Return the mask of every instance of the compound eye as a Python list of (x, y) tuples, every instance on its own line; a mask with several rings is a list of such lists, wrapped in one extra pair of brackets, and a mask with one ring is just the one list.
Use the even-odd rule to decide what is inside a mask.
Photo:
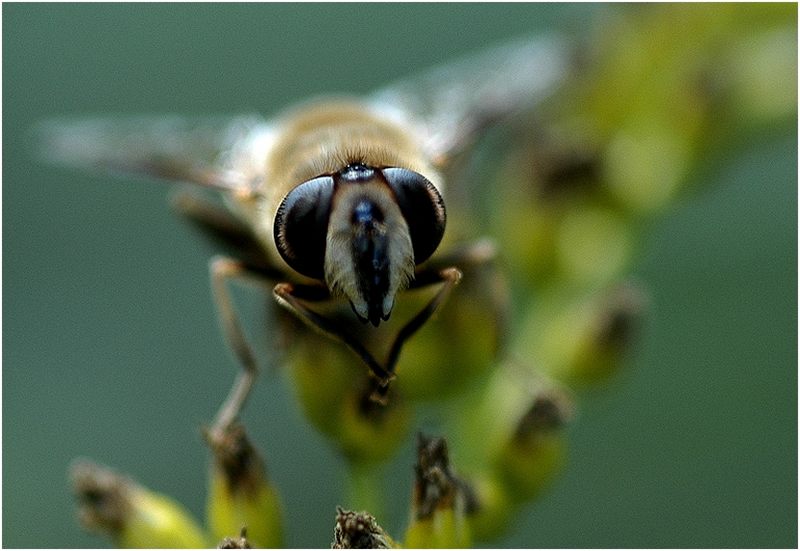
[(303, 275), (320, 280), (324, 278), (324, 263), (327, 231), (330, 214), (334, 183), (330, 176), (322, 176), (300, 184), (287, 194), (278, 209), (274, 223), (274, 237), (279, 253), (289, 266)]
[(402, 168), (387, 168), (382, 170), (384, 177), (394, 193), (399, 206), (409, 228), (415, 259), (415, 264), (420, 264), (431, 256), (438, 246), (443, 236), (446, 222), (446, 215), (443, 199), (434, 185), (422, 175), (413, 171)]

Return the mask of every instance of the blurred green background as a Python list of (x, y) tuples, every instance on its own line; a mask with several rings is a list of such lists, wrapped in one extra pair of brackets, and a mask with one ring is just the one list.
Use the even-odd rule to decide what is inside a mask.
[[(414, 70), (509, 37), (557, 29), (583, 36), (611, 5), (77, 5), (3, 5), (3, 547), (99, 547), (108, 541), (80, 531), (65, 474), (74, 456), (89, 456), (129, 473), (148, 486), (174, 496), (202, 518), (207, 458), (198, 427), (211, 419), (237, 368), (217, 329), (207, 275), (207, 260), (214, 251), (168, 210), (168, 187), (80, 174), (41, 165), (30, 156), (27, 132), (40, 119), (64, 115), (177, 112), (186, 114), (271, 112), (309, 95), (332, 91), (363, 93)], [(651, 227), (633, 274), (651, 291), (651, 309), (626, 369), (605, 388), (581, 396), (579, 417), (570, 430), (570, 459), (564, 474), (544, 497), (527, 507), (500, 547), (797, 547), (797, 138), (795, 122), (742, 137), (706, 161), (692, 177), (700, 189)], [(273, 373), (263, 377), (245, 415), (253, 438), (265, 450), (270, 473), (282, 493), (287, 512), (290, 547), (325, 547), (331, 541), (335, 506), (341, 504), (344, 463), (303, 420), (283, 381)], [(403, 491), (392, 500), (384, 526), (398, 535), (405, 525), (413, 458), (410, 443), (386, 471)], [(263, 299), (251, 292), (255, 311)]]

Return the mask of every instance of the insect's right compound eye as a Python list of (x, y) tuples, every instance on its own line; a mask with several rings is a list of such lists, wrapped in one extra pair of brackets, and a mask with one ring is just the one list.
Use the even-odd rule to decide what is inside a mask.
[(309, 277), (320, 280), (324, 278), (324, 265), (327, 231), (330, 214), (334, 183), (331, 176), (322, 176), (301, 184), (288, 193), (278, 208), (274, 224), (274, 237), (279, 253), (289, 266), (298, 272)]

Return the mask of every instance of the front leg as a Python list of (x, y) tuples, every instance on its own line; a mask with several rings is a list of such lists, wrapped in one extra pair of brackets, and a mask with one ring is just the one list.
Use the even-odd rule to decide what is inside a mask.
[(316, 302), (331, 299), (330, 294), (324, 286), (304, 286), (287, 283), (279, 283), (273, 290), (277, 302), (308, 325), (332, 339), (345, 345), (368, 366), (373, 379), (370, 399), (375, 402), (385, 403), (391, 381), (396, 377), (394, 372), (404, 345), (431, 317), (446, 300), (452, 290), (461, 280), (462, 272), (454, 266), (442, 267), (446, 261), (469, 266), (485, 264), (495, 258), (495, 248), (489, 240), (482, 240), (455, 250), (438, 260), (428, 263), (427, 267), (418, 271), (410, 287), (414, 289), (440, 284), (441, 287), (426, 305), (400, 328), (390, 348), (385, 362), (381, 363), (366, 348), (361, 341), (346, 331), (342, 325), (316, 312), (302, 302)]
[(227, 284), (230, 279), (250, 280), (263, 286), (269, 285), (270, 281), (262, 272), (240, 261), (226, 257), (216, 257), (211, 261), (210, 270), (213, 297), (216, 303), (219, 317), (225, 339), (241, 364), (243, 368), (238, 375), (228, 396), (220, 408), (211, 427), (207, 431), (207, 437), (212, 440), (226, 432), (239, 415), (252, 389), (258, 374), (258, 366), (251, 347), (239, 322)]
[[(432, 284), (443, 283), (442, 287), (424, 307), (400, 329), (390, 349), (385, 369), (394, 376), (394, 370), (398, 361), (403, 346), (430, 318), (445, 301), (449, 295), (453, 287), (458, 284), (462, 277), (461, 271), (454, 267), (436, 271), (426, 271), (418, 275), (419, 279), (415, 280), (414, 288), (420, 288)], [(373, 386), (370, 397), (371, 402), (386, 403), (389, 385), (380, 381)]]
[(296, 286), (290, 283), (279, 283), (274, 287), (273, 292), (277, 302), (310, 326), (331, 338), (342, 343), (364, 361), (369, 368), (373, 376), (377, 378), (379, 384), (388, 386), (393, 375), (381, 365), (359, 340), (351, 335), (333, 321), (319, 314), (301, 302), (301, 300), (314, 301), (326, 300), (330, 298), (325, 288), (325, 293), (321, 293), (317, 288), (310, 286)]
[(367, 365), (374, 380), (373, 389), (370, 399), (381, 403), (385, 402), (390, 383), (395, 377), (394, 372), (403, 344), (423, 326), (446, 299), (450, 291), (461, 280), (461, 271), (452, 267), (441, 270), (431, 271), (427, 270), (420, 272), (415, 287), (422, 287), (433, 284), (443, 283), (441, 288), (423, 309), (401, 327), (391, 347), (385, 363), (381, 364), (366, 348), (361, 341), (346, 331), (341, 325), (309, 308), (302, 301), (317, 301), (331, 298), (325, 293), (320, 293), (316, 287), (306, 286), (296, 286), (289, 283), (280, 283), (274, 287), (274, 295), (279, 303), (311, 327), (346, 346)]
[[(466, 268), (488, 264), (496, 258), (496, 248), (490, 239), (482, 239), (452, 249), (428, 262), (425, 267), (417, 272), (410, 288), (416, 289), (438, 284), (444, 284), (425, 307), (401, 328), (390, 350), (386, 367), (389, 372), (393, 374), (403, 346), (431, 317), (448, 298), (452, 290), (460, 281), (462, 277), (462, 271), (450, 264), (457, 265)], [(373, 389), (371, 400), (380, 402), (384, 401), (389, 386), (383, 385), (376, 385)]]
[(424, 307), (400, 329), (390, 350), (387, 362), (387, 371), (393, 373), (397, 363), (402, 346), (412, 336), (425, 324), (447, 298), (453, 287), (458, 284), (462, 277), (461, 271), (454, 267), (450, 267), (433, 272), (423, 272), (415, 282), (414, 289), (433, 284), (443, 283), (442, 287)]

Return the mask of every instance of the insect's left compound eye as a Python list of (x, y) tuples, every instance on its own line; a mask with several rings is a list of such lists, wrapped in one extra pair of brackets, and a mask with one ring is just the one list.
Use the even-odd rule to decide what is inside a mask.
[(446, 215), (443, 199), (434, 185), (422, 175), (413, 171), (402, 168), (384, 168), (382, 172), (387, 182), (393, 191), (399, 206), (408, 226), (414, 254), (414, 264), (419, 264), (429, 258), (437, 248), (443, 236), (446, 222)]
[(323, 279), (327, 229), (330, 215), (334, 182), (331, 176), (322, 176), (301, 184), (288, 193), (279, 206), (274, 223), (274, 237), (279, 253), (291, 268), (302, 274), (315, 279)]

